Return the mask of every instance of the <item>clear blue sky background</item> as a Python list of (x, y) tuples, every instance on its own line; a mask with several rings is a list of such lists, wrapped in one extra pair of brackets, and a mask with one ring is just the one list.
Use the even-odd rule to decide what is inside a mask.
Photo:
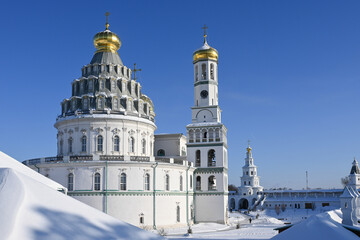
[(193, 103), (193, 77), (192, 54), (203, 42), (201, 26), (205, 23), (209, 26), (208, 43), (219, 51), (219, 91), (220, 105), (223, 111), (223, 121), (228, 128), (229, 160), (229, 182), (239, 186), (248, 138), (252, 141), (253, 153), (261, 178), (261, 183), (265, 188), (280, 187), (305, 188), (305, 170), (309, 172), (309, 187), (340, 187), (340, 178), (348, 174), (354, 156), (360, 157), (359, 89), (360, 83), (360, 1), (324, 1), (283, 1), (21, 1), (4, 1), (0, 9), (0, 72), (0, 150), (20, 160), (56, 155), (56, 131), (53, 125), (60, 110), (60, 101), (71, 96), (71, 81), (80, 76), (82, 66), (89, 63), (94, 52), (92, 37), (104, 28), (105, 12), (110, 10), (110, 29), (119, 35), (123, 44), (119, 53), (125, 65), (132, 67), (135, 62), (142, 68), (139, 78), (145, 94), (151, 97), (155, 105), (157, 133), (186, 132), (185, 126), (191, 121), (191, 107)]

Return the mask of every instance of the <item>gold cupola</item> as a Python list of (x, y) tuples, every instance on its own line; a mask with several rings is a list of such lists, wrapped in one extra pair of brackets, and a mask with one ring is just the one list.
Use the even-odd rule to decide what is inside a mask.
[[(109, 30), (109, 26), (108, 19), (107, 20), (106, 25), (106, 29), (103, 31), (96, 34), (93, 39), (94, 45), (95, 46), (97, 50), (96, 52), (117, 52), (121, 46), (121, 42), (119, 37), (114, 33)], [(108, 18), (109, 14), (108, 13), (106, 14), (107, 18)]]
[(193, 63), (195, 63), (201, 60), (213, 60), (217, 62), (218, 62), (218, 54), (217, 50), (209, 46), (207, 42), (207, 36), (205, 32), (204, 37), (204, 43), (202, 47), (196, 50), (193, 54)]

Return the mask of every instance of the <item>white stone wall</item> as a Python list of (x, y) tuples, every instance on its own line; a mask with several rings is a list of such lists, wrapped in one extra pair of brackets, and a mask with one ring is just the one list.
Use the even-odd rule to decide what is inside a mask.
[[(190, 184), (195, 168), (188, 166), (188, 162), (184, 161), (184, 165), (150, 162), (91, 161), (85, 162), (59, 163), (46, 163), (38, 164), (41, 173), (58, 182), (65, 186), (68, 186), (68, 173), (74, 174), (74, 191), (69, 191), (69, 195), (87, 204), (111, 215), (119, 219), (138, 226), (148, 226), (153, 227), (154, 221), (154, 206), (155, 208), (155, 221), (156, 227), (168, 227), (174, 225), (185, 225), (192, 222), (191, 217), (191, 204), (194, 208), (193, 197), (193, 190), (194, 184)], [(101, 173), (101, 186), (100, 191), (94, 191), (94, 173)], [(120, 177), (121, 173), (126, 173), (126, 190), (120, 190)], [(145, 190), (144, 178), (145, 174), (150, 174), (150, 191)], [(170, 191), (165, 190), (165, 176), (167, 173), (170, 178)], [(180, 206), (180, 222), (177, 221), (177, 206)], [(155, 183), (156, 195), (154, 204), (154, 167), (155, 169)], [(182, 191), (180, 188), (180, 175), (183, 180)], [(144, 219), (144, 223), (140, 225), (140, 219), (141, 215)]]
[[(58, 130), (57, 143), (58, 141), (58, 155), (62, 155), (66, 156), (71, 155), (117, 155), (140, 156), (153, 156), (154, 132), (156, 128), (154, 123), (148, 120), (135, 117), (116, 115), (107, 116), (101, 115), (88, 115), (88, 117), (83, 116), (74, 118), (70, 117), (67, 119), (58, 121), (55, 126)], [(103, 151), (97, 151), (97, 138), (100, 134), (103, 138)], [(114, 137), (117, 136), (120, 138), (120, 151), (114, 151)], [(130, 137), (135, 138), (135, 147), (134, 152), (130, 152), (129, 141)], [(82, 152), (82, 145), (81, 138), (86, 135), (87, 143), (86, 152)], [(142, 150), (142, 142), (143, 138), (146, 142), (145, 154)], [(72, 153), (69, 152), (69, 139), (72, 138)], [(60, 145), (61, 139), (63, 142), (63, 153), (60, 152)]]
[(214, 194), (208, 195), (204, 194), (202, 195), (196, 195), (195, 198), (195, 221), (198, 222), (215, 222), (225, 224), (227, 223), (227, 207), (228, 197), (227, 195), (219, 194), (218, 195)]
[[(180, 134), (158, 134), (160, 135), (155, 135), (155, 139), (154, 154), (156, 157), (159, 150), (162, 149), (165, 151), (165, 156), (168, 157), (186, 156), (186, 138), (184, 135)], [(184, 153), (183, 155), (183, 151), (185, 151)]]

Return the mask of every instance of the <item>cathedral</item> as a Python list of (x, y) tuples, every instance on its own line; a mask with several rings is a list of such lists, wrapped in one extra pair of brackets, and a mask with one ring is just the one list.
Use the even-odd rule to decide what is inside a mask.
[(190, 226), (195, 223), (206, 222), (228, 223), (228, 190), (227, 129), (221, 122), (221, 110), (218, 104), (218, 51), (208, 45), (205, 32), (203, 45), (193, 53), (194, 77), (194, 104), (192, 108), (192, 121), (186, 126), (187, 136), (180, 134), (154, 134), (157, 127), (155, 123), (155, 107), (149, 96), (145, 95), (141, 85), (137, 82), (132, 70), (124, 65), (118, 52), (121, 46), (120, 38), (110, 30), (107, 21), (105, 30), (96, 34), (93, 40), (96, 50), (89, 64), (82, 67), (80, 77), (72, 82), (71, 97), (61, 101), (61, 112), (54, 125), (57, 130), (57, 156), (25, 160), (24, 164), (66, 187), (68, 195), (78, 200), (119, 219), (140, 227), (154, 228), (185, 225)]

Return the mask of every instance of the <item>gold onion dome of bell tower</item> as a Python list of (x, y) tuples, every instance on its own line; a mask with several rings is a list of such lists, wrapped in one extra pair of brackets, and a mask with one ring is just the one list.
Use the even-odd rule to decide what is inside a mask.
[(95, 48), (96, 46), (97, 52), (117, 52), (121, 46), (121, 42), (119, 37), (114, 33), (109, 30), (109, 24), (110, 23), (106, 22), (106, 29), (103, 31), (96, 34), (93, 39), (94, 44)]
[(193, 54), (193, 63), (194, 63), (200, 60), (206, 60), (208, 59), (213, 60), (217, 62), (218, 60), (218, 54), (217, 50), (209, 46), (206, 39), (207, 36), (208, 35), (204, 34), (204, 43), (202, 47), (196, 50)]

